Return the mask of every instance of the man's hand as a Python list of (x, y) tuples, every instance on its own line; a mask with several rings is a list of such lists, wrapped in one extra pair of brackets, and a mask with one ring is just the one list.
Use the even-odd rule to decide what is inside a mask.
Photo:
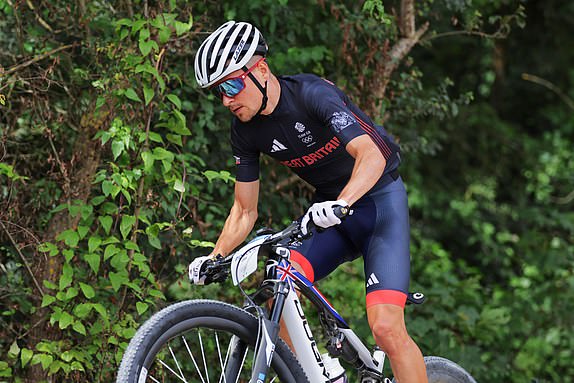
[(339, 200), (335, 201), (327, 201), (313, 204), (304, 216), (301, 223), (301, 230), (303, 235), (307, 235), (309, 231), (309, 223), (312, 222), (317, 226), (324, 229), (341, 223), (341, 219), (335, 215), (334, 208), (339, 207), (347, 207), (349, 206), (347, 202), (343, 200)]
[(196, 258), (195, 258), (189, 266), (189, 278), (192, 283), (196, 285), (204, 285), (206, 282), (206, 276), (201, 272), (204, 272), (208, 261), (214, 261), (210, 256), (201, 256)]

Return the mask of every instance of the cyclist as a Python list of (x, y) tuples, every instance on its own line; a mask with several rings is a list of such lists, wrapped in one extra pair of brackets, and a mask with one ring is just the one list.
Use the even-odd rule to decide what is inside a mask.
[[(291, 259), (310, 281), (322, 279), (342, 263), (363, 255), (365, 264), (367, 316), (375, 341), (388, 355), (395, 378), (402, 383), (427, 382), (422, 353), (407, 332), (403, 316), (410, 271), (408, 208), (405, 187), (397, 171), (400, 161), (399, 148), (383, 128), (377, 125), (332, 83), (313, 75), (274, 76), (265, 60), (268, 48), (260, 31), (250, 23), (228, 21), (207, 37), (195, 56), (195, 76), (200, 87), (212, 89), (234, 116), (231, 131), (231, 142), (237, 168), (234, 203), (211, 255), (195, 259), (190, 266), (190, 277), (193, 283), (201, 284), (206, 282), (199, 271), (206, 260), (217, 254), (226, 255), (245, 240), (256, 222), (259, 190), (259, 155), (264, 153), (281, 162), (316, 189), (315, 201), (302, 218), (303, 231), (308, 230), (309, 220), (322, 229), (291, 250)], [(351, 206), (354, 213), (341, 222), (332, 211), (335, 206)]]

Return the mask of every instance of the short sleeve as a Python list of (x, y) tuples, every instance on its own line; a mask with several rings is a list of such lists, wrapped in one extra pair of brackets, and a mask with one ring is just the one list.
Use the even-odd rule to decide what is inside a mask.
[(306, 104), (310, 112), (324, 124), (330, 128), (333, 132), (341, 141), (345, 145), (355, 138), (367, 133), (353, 112), (348, 106), (343, 98), (337, 91), (336, 87), (325, 80), (319, 80), (312, 83), (306, 93)]
[(236, 166), (236, 180), (240, 182), (251, 182), (259, 179), (259, 158), (260, 154), (259, 151), (251, 146), (246, 138), (239, 134), (237, 123), (233, 122), (231, 130), (231, 144)]

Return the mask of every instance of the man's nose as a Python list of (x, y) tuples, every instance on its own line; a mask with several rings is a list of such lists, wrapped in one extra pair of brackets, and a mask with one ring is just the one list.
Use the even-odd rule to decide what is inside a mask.
[(224, 94), (222, 94), (222, 102), (225, 107), (228, 107), (230, 105), (234, 98), (232, 97), (230, 97)]

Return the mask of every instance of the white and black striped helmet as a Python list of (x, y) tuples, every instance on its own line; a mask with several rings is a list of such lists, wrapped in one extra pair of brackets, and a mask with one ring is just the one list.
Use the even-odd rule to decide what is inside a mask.
[(207, 38), (201, 45), (195, 57), (195, 76), (200, 87), (205, 88), (214, 84), (226, 76), (235, 71), (244, 68), (250, 59), (255, 55), (265, 56), (267, 52), (267, 45), (262, 35), (257, 28), (246, 22), (242, 22), (228, 21), (222, 25)]

